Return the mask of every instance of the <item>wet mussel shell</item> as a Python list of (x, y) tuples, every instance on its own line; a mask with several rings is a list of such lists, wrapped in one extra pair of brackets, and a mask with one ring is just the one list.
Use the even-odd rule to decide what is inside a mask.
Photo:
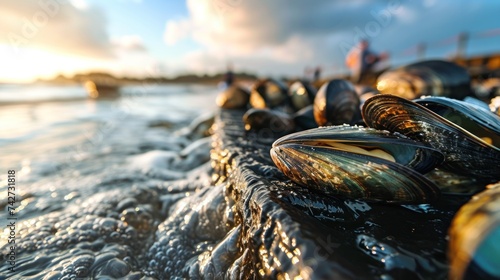
[[(275, 164), (285, 175), (298, 184), (326, 193), (352, 198), (391, 203), (425, 203), (434, 201), (439, 197), (440, 191), (434, 184), (417, 171), (426, 172), (432, 169), (443, 160), (443, 155), (434, 149), (405, 137), (373, 129), (354, 126), (333, 126), (313, 129), (291, 134), (278, 139), (273, 145), (271, 152), (271, 157)], [(381, 151), (392, 156), (395, 162), (371, 155)], [(361, 149), (372, 153), (360, 152)]]
[(500, 96), (496, 96), (498, 97), (492, 98), (490, 103), (489, 106), (491, 112), (498, 116), (500, 116)]
[(313, 104), (316, 94), (316, 89), (306, 81), (296, 81), (289, 86), (288, 93), (290, 100), (290, 102), (295, 111), (298, 111), (304, 108)]
[(304, 108), (303, 108), (297, 112), (293, 115), (293, 118), (297, 127), (298, 127), (298, 130), (302, 130), (314, 128), (317, 128), (318, 126), (314, 118), (313, 105), (310, 105)]
[(286, 87), (284, 84), (276, 80), (270, 79), (265, 79), (256, 81), (251, 89), (250, 96), (250, 103), (253, 108), (261, 109), (268, 108), (275, 108), (281, 106), (286, 106), (288, 101), (288, 95)]
[(357, 94), (353, 85), (349, 81), (340, 79), (334, 79), (324, 84), (318, 91), (314, 101), (314, 116), (317, 124), (321, 126), (330, 125), (355, 124), (361, 118), (360, 113), (360, 100), (358, 94)]
[(220, 108), (229, 109), (235, 109), (246, 108), (249, 103), (250, 95), (248, 91), (241, 87), (236, 85), (233, 85), (228, 88), (219, 94), (216, 99), (216, 103)]
[(500, 149), (500, 118), (488, 110), (482, 108), (471, 103), (449, 98), (441, 97), (425, 97), (413, 101), (425, 107), (444, 118), (496, 147)]
[(500, 279), (500, 182), (494, 185), (490, 185), (488, 189), (475, 196), (458, 211), (453, 220), (449, 231), (450, 241), (448, 256), (450, 263), (450, 279)]
[(458, 99), (462, 99), (471, 94), (470, 76), (465, 68), (452, 62), (440, 60), (427, 60), (410, 64), (400, 68), (385, 72), (377, 79), (377, 88), (381, 93), (388, 94), (394, 94), (404, 98), (413, 99), (417, 98), (423, 95), (429, 95), (444, 96)]
[(363, 119), (368, 126), (378, 129), (387, 130), (400, 133), (412, 139), (426, 143), (445, 154), (445, 161), (439, 168), (459, 174), (466, 174), (483, 180), (492, 182), (500, 179), (500, 149), (487, 143), (469, 132), (417, 103), (392, 95), (383, 94), (375, 96), (367, 100), (362, 109)]
[(261, 131), (265, 129), (267, 132), (273, 135), (284, 135), (294, 131), (295, 129), (295, 123), (292, 116), (282, 112), (266, 109), (258, 109), (252, 108), (247, 111), (243, 116), (244, 127), (246, 131)]
[(435, 168), (435, 169), (425, 174), (425, 177), (432, 181), (438, 186), (440, 190), (443, 195), (460, 196), (465, 196), (469, 197), (482, 191), (485, 187), (485, 183), (477, 178), (466, 175), (453, 173), (448, 171), (442, 170), (439, 168)]

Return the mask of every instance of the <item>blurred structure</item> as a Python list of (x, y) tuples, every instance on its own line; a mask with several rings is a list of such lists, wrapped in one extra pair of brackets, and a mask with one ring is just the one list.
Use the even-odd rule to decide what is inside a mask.
[[(496, 37), (500, 36), (500, 28), (471, 32), (462, 32), (452, 36), (429, 42), (422, 42), (403, 50), (395, 53), (391, 53), (391, 59), (397, 60), (402, 58), (406, 58), (414, 56), (418, 60), (428, 59), (437, 56), (428, 53), (442, 52), (438, 57), (447, 57), (447, 59), (467, 68), (469, 73), (473, 79), (483, 80), (493, 77), (500, 77), (500, 53), (497, 52), (472, 55), (468, 54), (468, 48), (471, 43), (475, 43), (482, 42), (486, 40), (490, 41)], [(451, 53), (443, 53), (443, 50), (451, 50)]]

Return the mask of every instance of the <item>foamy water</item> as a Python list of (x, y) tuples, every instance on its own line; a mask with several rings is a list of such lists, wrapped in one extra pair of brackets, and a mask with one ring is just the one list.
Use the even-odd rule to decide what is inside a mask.
[[(214, 100), (218, 89), (211, 86), (156, 85), (152, 86), (129, 86), (121, 89), (121, 98), (102, 100), (88, 100), (82, 87), (16, 86), (0, 86), (0, 199), (2, 210), (7, 209), (7, 170), (16, 170), (17, 243), (18, 248), (17, 273), (8, 274), (5, 259), (0, 265), (0, 274), (15, 279), (39, 279), (45, 275), (57, 273), (67, 268), (68, 263), (75, 261), (72, 257), (74, 252), (61, 245), (71, 241), (70, 236), (62, 233), (50, 238), (43, 237), (43, 227), (36, 222), (46, 222), (48, 227), (53, 227), (59, 222), (67, 221), (67, 231), (75, 224), (77, 232), (87, 220), (96, 227), (107, 225), (103, 217), (120, 218), (109, 208), (117, 207), (126, 212), (127, 201), (136, 201), (135, 210), (144, 208), (141, 213), (148, 213), (145, 218), (139, 214), (122, 214), (139, 222), (149, 223), (150, 230), (143, 232), (145, 245), (153, 242), (154, 229), (165, 217), (171, 204), (183, 197), (200, 184), (209, 184), (209, 153), (212, 141), (203, 133), (209, 126), (194, 127), (189, 125), (199, 123), (198, 119), (206, 119), (208, 125), (216, 107)], [(155, 200), (162, 200), (163, 210), (144, 205), (151, 202), (142, 201), (136, 192), (154, 193), (152, 189), (161, 189), (162, 194), (155, 196)], [(97, 275), (108, 275), (121, 265), (116, 263), (111, 268), (90, 274)], [(6, 249), (8, 231), (4, 231), (0, 243), (3, 254)], [(48, 265), (39, 263), (39, 258), (47, 257), (48, 251), (53, 252)], [(108, 202), (112, 197), (124, 203), (124, 207)], [(91, 236), (107, 236), (112, 233), (96, 231)], [(8, 216), (6, 211), (0, 211), (0, 219), (5, 222)], [(55, 253), (51, 244), (58, 241), (59, 252)], [(112, 248), (106, 251), (115, 253), (123, 249)], [(128, 267), (141, 271), (129, 262)], [(128, 246), (132, 246), (132, 241), (123, 241)], [(56, 255), (61, 261), (53, 262)], [(132, 238), (127, 233), (123, 237)], [(79, 239), (85, 235), (80, 232)], [(129, 225), (135, 224), (129, 220)]]

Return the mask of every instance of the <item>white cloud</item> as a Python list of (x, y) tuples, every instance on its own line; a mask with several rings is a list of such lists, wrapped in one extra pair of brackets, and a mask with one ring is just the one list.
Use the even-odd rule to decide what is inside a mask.
[(101, 10), (87, 5), (86, 1), (80, 0), (38, 0), (25, 0), (23, 1), (3, 1), (0, 13), (0, 35), (0, 43), (7, 43), (15, 50), (26, 48), (42, 48), (62, 53), (98, 57), (113, 57), (109, 36), (106, 30), (107, 22), (105, 16)]
[(111, 38), (111, 43), (115, 48), (116, 49), (120, 51), (145, 51), (147, 50), (142, 39), (139, 35), (125, 35), (127, 36), (123, 36), (116, 38)]
[(110, 38), (107, 29), (107, 19), (102, 11), (90, 5), (84, 0), (25, 0), (21, 1), (4, 1), (0, 14), (0, 60), (5, 67), (0, 73), (0, 79), (5, 79), (13, 81), (30, 81), (37, 77), (49, 78), (60, 73), (71, 75), (79, 72), (94, 71), (107, 71), (119, 75), (144, 75), (148, 74), (147, 67), (156, 63), (156, 59), (152, 58), (145, 46), (142, 37), (133, 34), (119, 37)]
[(173, 45), (183, 39), (187, 38), (192, 31), (192, 26), (191, 22), (187, 19), (183, 19), (181, 20), (171, 20), (167, 21), (166, 26), (166, 31), (164, 34), (164, 39), (167, 45)]
[(89, 7), (89, 6), (86, 0), (69, 0), (72, 5), (76, 8), (82, 10), (88, 9)]

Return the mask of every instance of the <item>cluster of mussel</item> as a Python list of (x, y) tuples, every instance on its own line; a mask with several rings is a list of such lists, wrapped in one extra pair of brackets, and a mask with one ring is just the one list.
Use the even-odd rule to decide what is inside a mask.
[[(500, 181), (500, 117), (489, 110), (487, 104), (473, 99), (472, 103), (457, 99), (467, 99), (471, 92), (470, 79), (465, 69), (452, 63), (443, 61), (429, 61), (410, 65), (382, 75), (379, 79), (377, 87), (383, 94), (374, 90), (357, 91), (350, 82), (343, 80), (332, 80), (324, 84), (316, 94), (311, 86), (303, 82), (295, 82), (288, 89), (277, 81), (265, 80), (257, 82), (249, 92), (234, 87), (219, 97), (218, 104), (229, 109), (227, 100), (240, 98), (238, 106), (243, 107), (249, 104), (253, 107), (244, 116), (246, 130), (269, 128), (278, 127), (287, 128), (277, 132), (287, 134), (274, 142), (271, 149), (271, 158), (279, 169), (294, 182), (320, 192), (373, 201), (404, 204), (415, 203), (431, 203), (437, 201), (442, 194), (473, 194), (483, 190), (485, 186)], [(453, 276), (459, 278), (470, 275), (487, 275), (500, 278), (500, 188), (496, 188), (496, 197), (485, 193), (489, 215), (479, 224), (473, 223), (477, 234), (474, 250), (460, 232), (461, 223), (454, 221), (451, 252), (467, 252), (460, 262), (452, 260), (452, 264), (475, 264)], [(483, 247), (482, 241), (498, 245)], [(485, 215), (486, 211), (476, 211), (473, 215)], [(472, 212), (467, 210), (465, 216), (470, 217)], [(465, 219), (458, 214), (455, 220)], [(424, 93), (435, 96), (423, 97)], [(480, 253), (476, 248), (483, 248)]]
[(486, 184), (500, 180), (500, 118), (490, 112), (462, 101), (441, 97), (428, 97), (411, 101), (394, 95), (380, 94), (368, 99), (362, 106), (362, 117), (367, 127), (353, 125), (328, 126), (303, 131), (287, 135), (277, 140), (271, 150), (271, 157), (279, 169), (295, 182), (321, 191), (353, 198), (360, 198), (368, 200), (401, 203), (429, 203), (437, 200), (441, 192), (452, 193), (457, 191), (453, 187), (454, 180), (448, 184), (434, 183), (432, 174), (427, 177), (423, 175), (438, 168), (440, 173), (447, 172), (470, 178), (466, 183), (475, 182), (472, 191), (477, 191), (477, 186), (484, 188)]
[(271, 129), (274, 135), (284, 135), (296, 131), (313, 128), (324, 125), (336, 125), (346, 123), (354, 124), (361, 121), (360, 100), (354, 87), (349, 81), (338, 79), (330, 81), (317, 90), (308, 81), (295, 81), (288, 87), (282, 82), (271, 79), (264, 79), (256, 82), (249, 91), (239, 86), (232, 86), (218, 96), (216, 102), (222, 108), (230, 109), (243, 108), (248, 109), (243, 118), (246, 131), (258, 131), (264, 129)]

